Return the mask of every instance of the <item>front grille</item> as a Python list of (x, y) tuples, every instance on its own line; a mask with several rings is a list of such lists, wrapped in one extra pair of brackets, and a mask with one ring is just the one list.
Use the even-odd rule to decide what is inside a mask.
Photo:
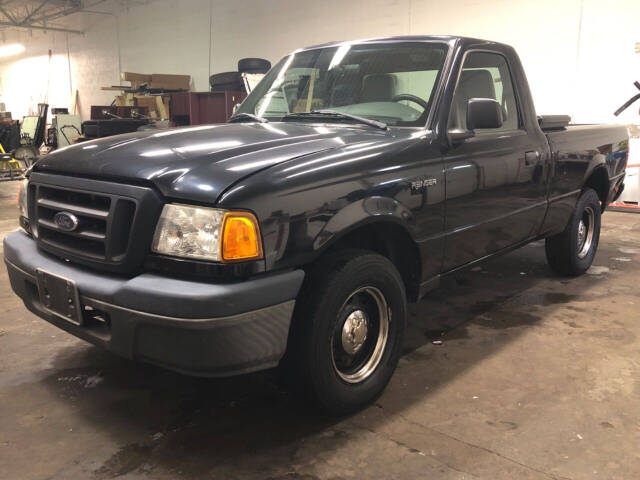
[[(107, 266), (111, 270), (126, 271), (141, 263), (150, 239), (151, 224), (155, 225), (161, 204), (159, 197), (150, 188), (35, 173), (31, 177), (29, 185), (29, 213), (33, 234), (41, 247), (68, 259), (96, 265)], [(74, 217), (75, 227), (70, 231), (56, 222), (56, 215), (63, 212)], [(139, 242), (145, 244), (141, 249)]]
[[(135, 212), (135, 202), (127, 199), (51, 187), (41, 185), (37, 190), (36, 199), (38, 236), (41, 242), (63, 249), (69, 249), (89, 257), (104, 260), (114, 260), (125, 253), (129, 238), (131, 222)], [(78, 227), (72, 232), (63, 231), (54, 221), (55, 214), (68, 211), (78, 219)], [(115, 226), (122, 227), (113, 231)], [(110, 232), (108, 226), (112, 227)]]

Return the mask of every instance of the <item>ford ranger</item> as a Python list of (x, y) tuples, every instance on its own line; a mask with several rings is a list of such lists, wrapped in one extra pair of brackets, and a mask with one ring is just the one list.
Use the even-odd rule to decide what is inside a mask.
[(546, 239), (546, 256), (551, 269), (564, 276), (577, 276), (589, 269), (597, 250), (602, 214), (622, 190), (628, 152), (626, 128), (614, 126), (570, 125), (566, 116), (537, 116), (522, 66), (514, 49), (500, 43), (461, 37), (422, 36), (389, 38), (327, 44), (295, 51), (276, 64), (236, 110), (229, 123), (130, 133), (65, 147), (36, 161), (19, 193), (21, 229), (4, 238), (4, 253), (12, 288), (32, 312), (73, 335), (127, 357), (198, 376), (227, 376), (279, 366), (323, 408), (333, 412), (352, 412), (381, 394), (401, 355), (408, 302), (416, 302), (446, 276), (539, 239)]

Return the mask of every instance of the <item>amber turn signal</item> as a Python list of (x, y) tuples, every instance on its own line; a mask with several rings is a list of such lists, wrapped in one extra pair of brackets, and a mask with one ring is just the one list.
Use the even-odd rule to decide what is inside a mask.
[(221, 249), (221, 260), (226, 261), (255, 260), (263, 257), (259, 228), (257, 220), (253, 214), (246, 212), (229, 212), (225, 214), (223, 221)]

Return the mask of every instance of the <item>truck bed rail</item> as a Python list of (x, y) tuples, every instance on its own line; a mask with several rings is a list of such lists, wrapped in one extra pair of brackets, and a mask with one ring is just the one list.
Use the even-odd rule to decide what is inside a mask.
[(562, 129), (567, 127), (571, 121), (571, 117), (567, 115), (543, 115), (538, 117), (538, 122), (540, 127), (543, 131), (548, 130), (555, 130)]

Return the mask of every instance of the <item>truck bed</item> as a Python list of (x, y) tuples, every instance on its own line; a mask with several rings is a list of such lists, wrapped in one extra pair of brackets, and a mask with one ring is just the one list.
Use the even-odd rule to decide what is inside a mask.
[[(623, 180), (627, 163), (628, 137), (627, 129), (623, 126), (595, 125), (569, 125), (562, 128), (552, 128), (543, 130), (548, 140), (552, 158), (549, 186), (549, 221), (553, 221), (554, 215), (564, 219), (573, 208), (581, 190), (586, 187), (594, 188), (599, 192), (610, 192), (601, 196), (603, 211), (615, 197)], [(587, 184), (588, 178), (594, 184)]]

